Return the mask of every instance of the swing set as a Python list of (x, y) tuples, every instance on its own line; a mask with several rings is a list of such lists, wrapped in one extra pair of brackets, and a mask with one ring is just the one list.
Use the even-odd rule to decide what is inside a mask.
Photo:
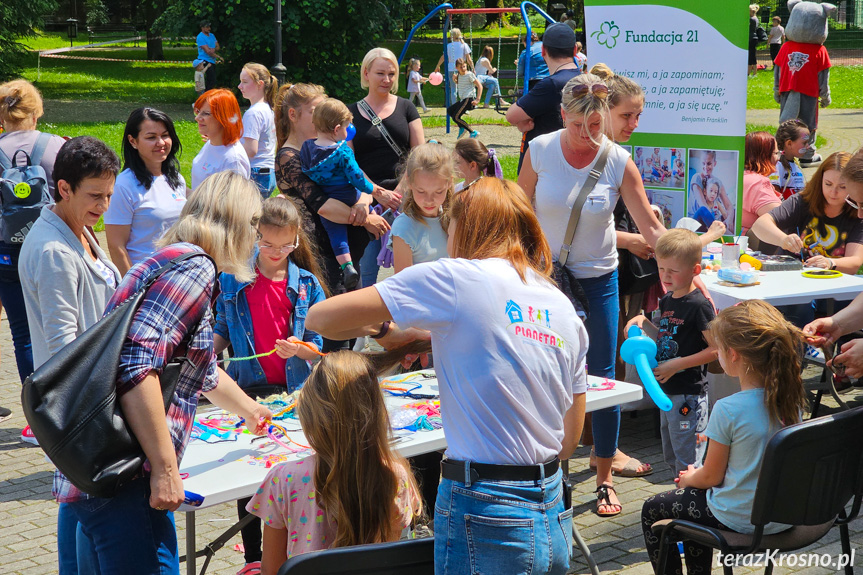
[[(453, 15), (467, 15), (469, 23), (469, 43), (473, 54), (473, 29), (472, 16), (476, 14), (498, 14), (498, 40), (497, 59), (498, 79), (515, 79), (514, 95), (519, 93), (519, 78), (529, 78), (530, 72), (530, 58), (525, 58), (525, 68), (523, 74), (519, 74), (517, 63), (515, 70), (501, 70), (502, 38), (502, 15), (506, 13), (520, 13), (525, 29), (525, 51), (530, 52), (532, 31), (527, 10), (532, 9), (546, 20), (548, 24), (554, 24), (555, 20), (535, 4), (529, 1), (523, 1), (519, 7), (507, 8), (492, 8), (456, 9), (449, 3), (441, 4), (432, 10), (412, 28), (397, 61), (401, 67), (411, 41), (416, 31), (429, 20), (437, 16), (440, 11), (444, 10), (444, 17), (442, 29), (443, 51), (444, 60), (443, 67), (445, 71), (449, 71), (447, 46), (448, 40), (448, 33), (451, 27)], [(448, 109), (450, 105), (452, 76), (447, 72), (444, 76), (445, 105)], [(505, 113), (500, 101), (503, 94), (496, 94), (495, 99), (495, 110), (499, 113)], [(519, 47), (521, 43), (521, 28), (519, 28), (516, 49), (518, 62), (521, 54)], [(522, 89), (525, 95), (529, 90), (529, 82), (523, 81)], [(450, 118), (447, 114), (446, 121), (446, 133), (450, 133)]]

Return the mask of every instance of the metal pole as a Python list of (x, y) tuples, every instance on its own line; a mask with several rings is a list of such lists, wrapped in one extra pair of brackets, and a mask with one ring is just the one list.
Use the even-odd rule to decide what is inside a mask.
[(275, 63), (271, 70), (280, 85), (284, 84), (286, 77), (286, 68), (282, 63), (282, 27), (281, 0), (274, 0), (275, 8)]

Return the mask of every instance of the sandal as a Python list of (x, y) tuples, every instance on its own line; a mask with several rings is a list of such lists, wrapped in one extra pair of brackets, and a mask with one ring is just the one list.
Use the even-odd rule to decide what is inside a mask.
[[(619, 503), (611, 503), (608, 490), (616, 491), (612, 485), (604, 483), (596, 489), (594, 493), (597, 495), (597, 505), (596, 512), (599, 517), (610, 517), (618, 515), (622, 512), (622, 505)], [(601, 506), (616, 508), (618, 509), (616, 511), (603, 513), (599, 511)]]
[[(633, 457), (628, 457), (627, 461), (622, 467), (616, 468), (612, 464), (612, 475), (617, 476), (630, 478), (635, 477), (641, 477), (652, 474), (654, 471), (650, 463), (644, 463)], [(597, 468), (596, 461), (595, 451), (591, 450), (589, 462), (589, 466), (590, 470), (595, 472)], [(642, 468), (640, 472), (638, 468)]]
[(237, 572), (237, 575), (260, 575), (261, 571), (261, 562), (259, 561), (246, 564), (241, 570)]

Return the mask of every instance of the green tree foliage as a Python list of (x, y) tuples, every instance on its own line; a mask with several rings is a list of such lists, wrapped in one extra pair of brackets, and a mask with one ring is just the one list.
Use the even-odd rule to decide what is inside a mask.
[(0, 79), (7, 80), (20, 74), (21, 58), (25, 50), (19, 41), (23, 38), (34, 34), (34, 29), (41, 24), (43, 15), (50, 14), (58, 7), (54, 0), (0, 0)]
[[(350, 102), (361, 96), (359, 65), (366, 52), (377, 45), (394, 28), (390, 14), (399, 12), (407, 3), (403, 0), (368, 1), (344, 0), (282, 0), (283, 40), (283, 62), (287, 69), (288, 82), (308, 81), (324, 85), (331, 96)], [(227, 62), (219, 68), (219, 85), (234, 86), (243, 63), (254, 61), (270, 66), (274, 63), (274, 0), (174, 0), (154, 26), (171, 35), (197, 34), (199, 22), (203, 19), (212, 21), (212, 29), (220, 44), (220, 52)]]

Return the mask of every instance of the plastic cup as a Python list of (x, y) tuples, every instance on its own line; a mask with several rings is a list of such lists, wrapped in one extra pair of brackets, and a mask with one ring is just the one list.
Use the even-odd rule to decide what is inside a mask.
[(722, 268), (729, 268), (736, 269), (739, 267), (740, 245), (736, 243), (726, 243), (722, 245)]
[(746, 253), (748, 248), (748, 239), (750, 239), (746, 236), (742, 236), (738, 238), (738, 243), (740, 246), (740, 253), (741, 255)]

